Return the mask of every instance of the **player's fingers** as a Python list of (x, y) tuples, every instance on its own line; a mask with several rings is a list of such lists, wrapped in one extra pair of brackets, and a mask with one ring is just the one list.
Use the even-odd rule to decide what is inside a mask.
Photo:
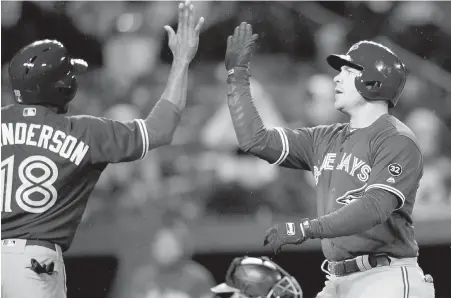
[(247, 26), (246, 22), (242, 22), (240, 25), (239, 30), (239, 41), (242, 42), (245, 40), (246, 34), (246, 24)]
[(227, 41), (227, 48), (229, 48), (232, 43), (233, 36), (232, 38), (232, 36), (228, 36)]
[(183, 22), (183, 18), (184, 4), (182, 3), (180, 3), (178, 7), (178, 25), (177, 32), (181, 32), (182, 30)]
[(251, 50), (252, 49), (255, 47), (255, 42), (258, 38), (259, 37), (258, 34), (255, 34), (251, 36), (248, 40), (247, 48), (248, 46)]
[(188, 12), (189, 10), (188, 25), (189, 30), (192, 30), (195, 26), (195, 21), (194, 10), (194, 6), (195, 5), (191, 4), (189, 6)]
[(247, 24), (245, 30), (245, 38), (244, 36), (245, 40), (251, 39), (250, 38), (252, 35), (252, 26), (251, 24)]
[(183, 15), (184, 21), (184, 29), (185, 37), (188, 32), (189, 28), (190, 8), (190, 1), (186, 0), (188, 1), (185, 1), (184, 10), (184, 17)]
[(233, 43), (237, 43), (239, 39), (239, 31), (240, 27), (238, 26), (237, 26), (234, 31), (233, 38)]
[(204, 18), (202, 17), (200, 17), (197, 24), (195, 28), (195, 31), (197, 35), (198, 36), (204, 23)]
[(267, 244), (271, 243), (272, 244), (276, 242), (277, 240), (277, 235), (276, 231), (272, 228), (269, 228), (265, 233), (264, 244), (265, 246), (265, 242)]
[(278, 229), (278, 225), (274, 225), (266, 229), (266, 234), (269, 234), (276, 233)]
[(265, 246), (269, 244), (268, 235), (266, 235), (263, 242), (263, 246)]
[(164, 26), (164, 29), (167, 31), (169, 40), (173, 39), (175, 35), (175, 34), (174, 30), (169, 26), (168, 25)]

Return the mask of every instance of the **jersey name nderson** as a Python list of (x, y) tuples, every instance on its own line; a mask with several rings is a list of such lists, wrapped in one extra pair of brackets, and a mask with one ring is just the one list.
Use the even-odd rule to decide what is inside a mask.
[(69, 160), (78, 166), (81, 162), (89, 149), (89, 146), (82, 141), (77, 140), (76, 138), (61, 131), (53, 128), (47, 125), (32, 124), (26, 123), (1, 123), (1, 146), (12, 145), (24, 145), (40, 147), (48, 150), (59, 155), (64, 158)]

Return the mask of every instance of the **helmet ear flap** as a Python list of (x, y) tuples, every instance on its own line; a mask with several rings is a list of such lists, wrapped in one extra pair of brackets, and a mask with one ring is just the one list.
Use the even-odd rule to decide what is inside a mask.
[(364, 73), (361, 75), (355, 78), (355, 86), (360, 95), (368, 101), (379, 100), (385, 100), (385, 95), (383, 91), (384, 84), (383, 81), (376, 79), (373, 78), (368, 80)]

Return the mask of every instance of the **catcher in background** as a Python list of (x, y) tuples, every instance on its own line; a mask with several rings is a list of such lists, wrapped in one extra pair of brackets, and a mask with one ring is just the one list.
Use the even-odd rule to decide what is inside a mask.
[(303, 298), (302, 290), (295, 278), (290, 275), (281, 267), (266, 257), (246, 257), (235, 258), (229, 267), (226, 274), (226, 281), (212, 288), (211, 291), (220, 297), (225, 297), (224, 295), (229, 295), (226, 297), (236, 298)]
[(249, 80), (251, 74), (249, 69), (253, 45), (258, 36), (252, 33), (252, 26), (243, 22), (228, 39), (225, 63), (228, 74), (228, 105), (240, 148), (276, 166), (312, 171), (317, 187), (317, 203), (318, 217), (313, 219), (286, 220), (267, 229), (264, 239), (264, 245), (269, 245), (275, 254), (281, 251), (282, 246), (290, 244), (299, 245), (309, 239), (320, 238), (325, 259), (324, 265), (328, 280), (317, 298), (414, 298), (434, 298), (434, 287), (429, 275), (425, 276), (417, 261), (419, 247), (415, 239), (412, 212), (418, 187), (423, 174), (423, 157), (413, 132), (403, 123), (389, 113), (389, 109), (395, 107), (406, 82), (407, 72), (404, 64), (390, 49), (378, 43), (370, 41), (361, 41), (353, 45), (345, 55), (331, 55), (326, 59), (330, 66), (339, 72), (335, 78), (335, 108), (349, 117), (349, 122), (294, 129), (279, 127), (266, 127), (259, 114), (251, 94)]

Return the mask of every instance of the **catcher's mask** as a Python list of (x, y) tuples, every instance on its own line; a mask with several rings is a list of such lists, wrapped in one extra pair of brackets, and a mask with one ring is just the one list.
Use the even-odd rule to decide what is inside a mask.
[(236, 294), (232, 297), (267, 298), (302, 298), (302, 290), (298, 282), (281, 267), (266, 257), (246, 257), (235, 258), (228, 269), (226, 276), (226, 282), (211, 288), (211, 291), (216, 294)]

